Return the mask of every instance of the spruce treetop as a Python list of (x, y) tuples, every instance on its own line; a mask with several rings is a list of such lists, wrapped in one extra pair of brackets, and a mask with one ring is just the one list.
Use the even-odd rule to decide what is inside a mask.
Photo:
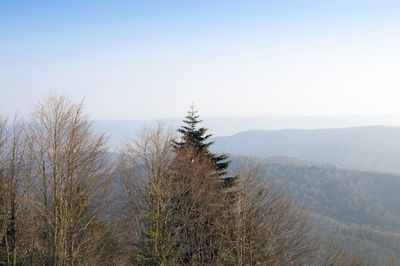
[(203, 127), (197, 127), (203, 121), (199, 119), (197, 112), (192, 104), (190, 108), (187, 115), (183, 121), (185, 125), (181, 126), (178, 130), (179, 133), (181, 133), (181, 138), (182, 138), (180, 142), (175, 142), (174, 145), (176, 149), (182, 148), (186, 145), (190, 145), (194, 146), (196, 153), (199, 154), (201, 153), (205, 156), (211, 158), (214, 162), (216, 170), (220, 176), (226, 175), (226, 169), (228, 168), (230, 161), (226, 161), (228, 158), (228, 156), (224, 154), (218, 156), (210, 152), (209, 147), (215, 142), (206, 142), (213, 134), (206, 134), (207, 129)]

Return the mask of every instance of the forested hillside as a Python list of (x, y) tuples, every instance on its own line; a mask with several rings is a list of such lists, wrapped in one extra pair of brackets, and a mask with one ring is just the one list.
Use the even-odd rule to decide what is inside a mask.
[[(261, 172), (285, 189), (295, 202), (306, 207), (311, 211), (315, 223), (323, 234), (324, 243), (327, 244), (332, 237), (345, 248), (347, 252), (364, 258), (379, 265), (389, 265), (391, 256), (399, 256), (400, 252), (400, 175), (385, 174), (374, 172), (352, 171), (341, 169), (333, 166), (310, 162), (288, 157), (275, 157), (266, 159), (257, 159)], [(242, 157), (236, 157), (233, 161), (233, 169), (246, 159)]]

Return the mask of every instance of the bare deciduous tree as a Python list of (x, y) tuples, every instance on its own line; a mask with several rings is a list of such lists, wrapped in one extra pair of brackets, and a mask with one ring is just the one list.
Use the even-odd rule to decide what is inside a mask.
[(15, 265), (19, 264), (24, 261), (26, 254), (24, 247), (26, 243), (26, 200), (26, 188), (25, 183), (30, 172), (28, 154), (28, 148), (24, 132), (24, 124), (15, 116), (11, 124), (7, 124), (8, 120), (4, 118), (0, 118), (0, 264)]
[(168, 221), (171, 215), (170, 201), (172, 197), (172, 193), (171, 184), (168, 179), (169, 173), (168, 173), (173, 156), (172, 150), (170, 145), (173, 138), (171, 134), (166, 134), (160, 125), (155, 130), (151, 131), (143, 130), (140, 139), (137, 141), (128, 142), (121, 155), (119, 162), (118, 174), (121, 175), (123, 186), (127, 201), (125, 225), (125, 236), (130, 244), (127, 248), (132, 253), (130, 259), (136, 263), (140, 262), (150, 264), (165, 264), (172, 259), (173, 233), (168, 226)]
[(36, 184), (34, 185), (35, 197), (31, 199), (32, 206), (37, 214), (35, 218), (36, 241), (35, 246), (41, 260), (52, 265), (96, 264), (104, 262), (106, 239), (107, 233), (105, 212), (103, 208), (107, 207), (110, 197), (111, 180), (110, 165), (104, 135), (97, 136), (93, 133), (87, 116), (83, 115), (83, 105), (71, 103), (65, 97), (51, 96), (35, 107), (30, 128), (35, 167)]
[(233, 235), (232, 247), (235, 260), (232, 264), (239, 265), (278, 265), (303, 264), (309, 261), (313, 256), (317, 248), (317, 243), (306, 211), (293, 205), (289, 198), (258, 172), (258, 167), (250, 162), (241, 168), (238, 180), (237, 201), (235, 217), (232, 221)]

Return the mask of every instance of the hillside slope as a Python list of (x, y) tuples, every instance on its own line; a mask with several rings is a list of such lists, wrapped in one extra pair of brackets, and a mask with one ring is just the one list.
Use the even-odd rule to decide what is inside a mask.
[[(287, 191), (288, 195), (293, 198), (295, 202), (310, 210), (316, 224), (321, 231), (329, 235), (333, 233), (334, 238), (352, 254), (360, 256), (379, 265), (388, 265), (392, 256), (400, 256), (400, 175), (386, 174), (371, 172), (345, 170), (329, 165), (305, 161), (299, 159), (286, 157), (274, 157), (265, 159), (253, 158), (258, 162), (260, 171), (268, 178), (272, 179), (280, 187)], [(244, 162), (244, 157), (233, 156), (232, 167), (233, 171)]]

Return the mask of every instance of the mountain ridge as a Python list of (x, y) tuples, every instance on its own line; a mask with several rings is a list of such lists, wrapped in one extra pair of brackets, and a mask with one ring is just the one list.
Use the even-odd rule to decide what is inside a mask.
[(384, 126), (367, 126), (363, 127), (358, 127), (310, 130), (308, 129), (290, 129), (273, 131), (261, 130), (256, 130), (241, 132), (231, 136), (213, 138), (214, 144), (211, 151), (218, 153), (229, 153), (241, 155), (262, 157), (281, 156), (288, 156), (323, 163), (332, 164), (339, 167), (347, 169), (384, 172), (400, 173), (400, 127)]

